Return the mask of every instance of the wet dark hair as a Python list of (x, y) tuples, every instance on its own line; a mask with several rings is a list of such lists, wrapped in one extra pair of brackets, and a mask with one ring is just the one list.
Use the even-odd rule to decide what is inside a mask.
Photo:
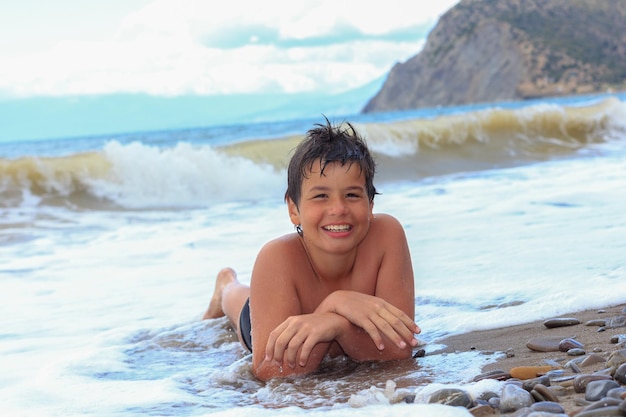
[(284, 200), (291, 199), (298, 207), (300, 202), (302, 182), (307, 176), (316, 161), (320, 162), (320, 175), (324, 175), (324, 170), (329, 163), (338, 162), (343, 166), (357, 163), (365, 177), (366, 190), (370, 202), (374, 201), (374, 196), (378, 194), (373, 183), (375, 172), (375, 163), (364, 140), (359, 135), (348, 121), (334, 127), (325, 116), (326, 124), (318, 124), (307, 132), (305, 139), (297, 146), (288, 166), (288, 185)]

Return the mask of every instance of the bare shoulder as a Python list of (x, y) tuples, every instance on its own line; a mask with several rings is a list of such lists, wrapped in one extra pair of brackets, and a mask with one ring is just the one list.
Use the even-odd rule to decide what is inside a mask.
[(284, 235), (266, 242), (261, 249), (258, 256), (269, 257), (284, 256), (291, 253), (301, 251), (301, 244), (297, 235), (294, 233), (292, 234)]
[(268, 277), (276, 277), (289, 276), (292, 271), (302, 262), (304, 256), (301, 244), (299, 238), (296, 234), (289, 234), (266, 242), (257, 255), (253, 272), (253, 276)]
[(405, 239), (405, 232), (403, 226), (397, 218), (388, 214), (380, 213), (374, 214), (374, 219), (371, 223), (370, 230), (371, 237), (378, 241), (386, 241), (391, 240), (393, 241), (400, 238)]

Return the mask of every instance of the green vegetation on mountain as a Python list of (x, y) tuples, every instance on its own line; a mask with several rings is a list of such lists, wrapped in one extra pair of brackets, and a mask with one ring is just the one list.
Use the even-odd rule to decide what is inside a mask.
[(423, 50), (405, 63), (394, 66), (381, 90), (364, 108), (364, 112), (405, 109), (443, 105), (455, 105), (500, 100), (516, 100), (540, 97), (626, 90), (626, 0), (463, 0), (443, 15), (431, 33)]

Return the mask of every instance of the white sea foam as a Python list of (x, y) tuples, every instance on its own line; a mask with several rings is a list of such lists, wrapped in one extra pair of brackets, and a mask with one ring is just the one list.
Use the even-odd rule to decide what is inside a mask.
[(148, 208), (153, 207), (200, 207), (228, 201), (265, 199), (269, 196), (278, 196), (284, 185), (284, 173), (275, 171), (270, 165), (258, 165), (242, 157), (231, 157), (215, 150), (209, 146), (194, 146), (188, 143), (180, 143), (171, 148), (163, 149), (135, 142), (125, 145), (112, 141), (106, 144), (104, 151), (112, 166), (112, 176), (104, 180), (93, 181), (94, 195), (114, 201), (126, 207)]

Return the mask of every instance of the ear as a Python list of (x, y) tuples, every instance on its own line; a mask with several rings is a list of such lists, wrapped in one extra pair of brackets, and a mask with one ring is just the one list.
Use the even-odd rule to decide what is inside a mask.
[(290, 219), (293, 225), (300, 225), (301, 223), (300, 219), (299, 218), (299, 210), (298, 208), (291, 198), (287, 198), (287, 202), (289, 214)]

